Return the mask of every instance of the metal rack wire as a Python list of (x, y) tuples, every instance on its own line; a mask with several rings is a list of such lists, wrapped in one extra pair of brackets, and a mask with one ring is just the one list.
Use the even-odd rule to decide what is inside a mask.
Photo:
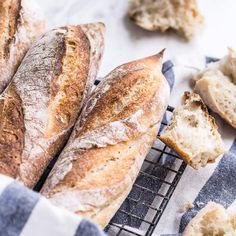
[[(130, 193), (122, 205), (105, 230), (108, 235), (128, 235), (147, 236), (152, 235), (179, 181), (185, 169), (186, 165), (179, 157), (177, 154), (172, 151), (157, 138), (150, 152), (147, 156), (143, 164), (142, 168)], [(173, 111), (172, 107), (168, 106), (167, 113), (171, 113)], [(160, 131), (167, 125), (166, 122), (162, 122)]]

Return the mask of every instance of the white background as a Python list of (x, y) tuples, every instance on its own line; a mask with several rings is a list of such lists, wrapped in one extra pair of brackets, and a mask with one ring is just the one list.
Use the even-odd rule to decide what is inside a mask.
[(221, 56), (225, 54), (227, 46), (236, 46), (236, 0), (199, 0), (201, 10), (206, 20), (205, 30), (193, 41), (188, 43), (172, 33), (167, 34), (148, 32), (137, 27), (127, 18), (127, 0), (36, 0), (43, 9), (47, 18), (48, 28), (70, 24), (77, 24), (97, 21), (101, 21), (105, 23), (107, 28), (106, 33), (106, 40), (105, 53), (101, 69), (99, 75), (104, 76), (115, 67), (130, 60), (156, 53), (163, 48), (167, 48), (166, 57), (170, 58), (177, 57), (183, 54), (193, 59), (195, 55), (204, 54), (216, 56)]

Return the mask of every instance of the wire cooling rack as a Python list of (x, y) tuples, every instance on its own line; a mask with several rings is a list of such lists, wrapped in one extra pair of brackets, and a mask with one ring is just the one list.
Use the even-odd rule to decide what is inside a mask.
[[(158, 137), (146, 158), (140, 172), (130, 193), (122, 205), (105, 230), (108, 235), (138, 235), (147, 236), (152, 235), (178, 183), (187, 165), (179, 158), (179, 156), (162, 143), (158, 138)], [(172, 107), (168, 106), (166, 113), (171, 113), (174, 111)], [(168, 124), (162, 121), (160, 131)]]
[[(178, 155), (171, 150), (158, 139), (159, 133), (152, 147), (144, 162), (140, 172), (130, 193), (116, 214), (105, 229), (106, 233), (110, 236), (130, 236), (135, 235), (139, 236), (143, 235), (147, 236), (152, 235), (180, 179), (185, 169), (186, 165), (179, 157)], [(38, 183), (33, 190), (40, 191), (42, 186), (54, 165), (57, 159), (57, 157), (51, 161)], [(168, 106), (165, 116), (171, 115), (174, 109), (173, 107)], [(167, 124), (166, 119), (161, 123), (160, 132)], [(100, 81), (96, 80), (94, 85), (98, 85)]]

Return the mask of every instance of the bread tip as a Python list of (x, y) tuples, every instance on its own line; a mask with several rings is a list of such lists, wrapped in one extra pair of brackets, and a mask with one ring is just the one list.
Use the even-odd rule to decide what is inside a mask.
[(94, 24), (97, 24), (100, 29), (104, 34), (106, 27), (106, 26), (104, 22), (98, 22)]
[(162, 64), (163, 56), (166, 49), (165, 48), (163, 49), (158, 53), (153, 55), (146, 58), (143, 59), (147, 59), (149, 58), (151, 61), (153, 66), (156, 67), (157, 63), (156, 65), (157, 62), (160, 67)]
[(164, 55), (164, 53), (166, 50), (166, 48), (164, 48), (156, 55), (159, 55), (162, 59)]
[(162, 62), (166, 48), (162, 49), (161, 51), (154, 56), (157, 57), (159, 61), (160, 60)]
[(164, 49), (163, 49), (159, 52), (156, 54), (152, 56), (154, 58), (162, 61), (164, 54), (164, 53), (166, 49), (165, 47)]

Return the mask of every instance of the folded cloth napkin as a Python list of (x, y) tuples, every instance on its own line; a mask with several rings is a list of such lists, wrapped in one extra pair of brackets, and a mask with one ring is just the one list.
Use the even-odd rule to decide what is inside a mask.
[(76, 236), (103, 236), (105, 235), (99, 227), (90, 221), (80, 217), (66, 210), (55, 207), (45, 198), (39, 194), (23, 186), (23, 185), (12, 179), (3, 175), (0, 175), (0, 236)]

